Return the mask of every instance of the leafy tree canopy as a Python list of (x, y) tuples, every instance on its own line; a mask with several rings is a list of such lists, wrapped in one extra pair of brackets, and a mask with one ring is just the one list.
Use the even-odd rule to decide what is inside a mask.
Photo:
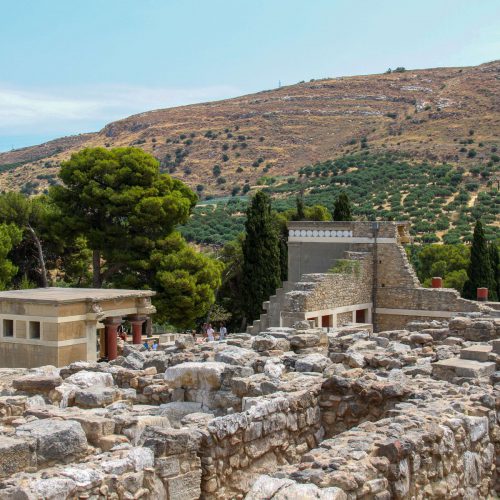
[[(64, 185), (51, 187), (50, 195), (61, 211), (61, 219), (64, 224), (66, 234), (85, 237), (89, 247), (93, 252), (93, 285), (99, 288), (104, 281), (108, 281), (125, 266), (144, 266), (150, 252), (154, 250), (157, 241), (172, 232), (175, 226), (186, 221), (197, 199), (196, 195), (183, 183), (159, 172), (159, 162), (152, 156), (137, 148), (88, 148), (72, 155), (70, 160), (62, 163), (59, 175)], [(100, 268), (104, 261), (105, 269)]]
[(14, 275), (17, 273), (18, 268), (9, 260), (8, 255), (14, 246), (20, 242), (22, 237), (22, 231), (13, 224), (8, 224), (2, 223), (0, 226), (0, 289), (4, 290), (8, 288)]
[(206, 315), (215, 298), (215, 294), (221, 282), (222, 263), (196, 251), (188, 245), (179, 233), (174, 232), (165, 239), (160, 241), (157, 247), (151, 254), (151, 267), (153, 271), (152, 282), (153, 287), (158, 293), (155, 301), (158, 311), (156, 319), (160, 321), (167, 320), (177, 326), (187, 328), (194, 326), (195, 320)]

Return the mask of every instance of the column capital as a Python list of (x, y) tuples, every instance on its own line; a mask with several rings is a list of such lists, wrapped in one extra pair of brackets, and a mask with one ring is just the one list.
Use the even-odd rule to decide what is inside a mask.
[(141, 315), (135, 314), (137, 315), (130, 315), (125, 318), (131, 323), (141, 323), (141, 324), (147, 320), (147, 316), (145, 315)]
[(107, 317), (102, 320), (102, 322), (106, 325), (119, 325), (124, 322), (123, 321), (121, 317)]

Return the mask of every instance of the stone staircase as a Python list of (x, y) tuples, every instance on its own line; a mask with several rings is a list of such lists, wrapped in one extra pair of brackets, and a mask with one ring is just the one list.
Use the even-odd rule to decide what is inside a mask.
[(490, 361), (492, 354), (500, 355), (500, 339), (498, 340), (493, 340), (491, 344), (481, 344), (475, 345), (461, 349), (460, 353), (460, 357), (445, 359), (432, 364), (433, 369), (432, 373), (433, 377), (442, 380), (452, 381), (455, 377), (462, 378), (469, 378), (474, 379), (491, 376), (496, 370), (496, 361)]
[(282, 287), (277, 289), (275, 295), (272, 295), (269, 300), (263, 303), (263, 309), (266, 313), (261, 314), (259, 319), (253, 321), (253, 324), (247, 327), (247, 333), (254, 335), (266, 330), (270, 327), (280, 327), (280, 312), (284, 299), (285, 294), (294, 289), (294, 283), (286, 281), (287, 282), (283, 282)]

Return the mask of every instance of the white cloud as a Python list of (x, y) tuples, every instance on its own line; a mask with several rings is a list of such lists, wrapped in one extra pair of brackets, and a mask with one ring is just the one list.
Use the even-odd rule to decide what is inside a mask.
[(219, 99), (240, 95), (242, 90), (228, 86), (218, 86), (186, 89), (166, 88), (153, 88), (113, 85), (64, 88), (52, 88), (37, 90), (7, 86), (0, 83), (0, 134), (39, 134), (65, 131), (69, 134), (73, 133), (99, 129), (108, 122), (134, 114), (150, 110)]

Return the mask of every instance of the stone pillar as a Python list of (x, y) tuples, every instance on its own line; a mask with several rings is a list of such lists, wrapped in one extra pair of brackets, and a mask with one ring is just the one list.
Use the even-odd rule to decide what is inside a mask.
[(142, 326), (147, 319), (147, 317), (143, 316), (132, 316), (128, 318), (128, 319), (132, 326), (133, 344), (142, 344)]
[(106, 355), (109, 361), (113, 360), (117, 358), (117, 330), (118, 326), (122, 323), (122, 319), (119, 317), (111, 317), (104, 320), (105, 327), (106, 347)]
[(477, 288), (477, 300), (486, 302), (488, 299), (488, 288), (486, 288), (480, 287), (482, 288)]
[(442, 288), (442, 278), (440, 277), (433, 277), (431, 281), (432, 288)]

